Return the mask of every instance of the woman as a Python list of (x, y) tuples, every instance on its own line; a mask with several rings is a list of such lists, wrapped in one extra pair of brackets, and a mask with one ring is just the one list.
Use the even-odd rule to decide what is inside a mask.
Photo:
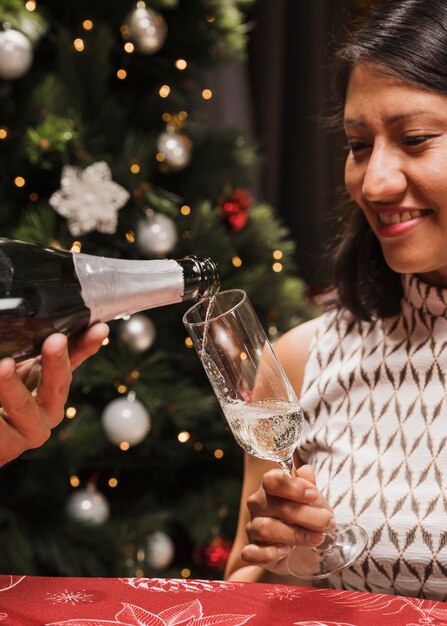
[(352, 202), (333, 260), (335, 296), (325, 314), (283, 335), (274, 348), (301, 400), (307, 421), (306, 432), (297, 451), (302, 466), (291, 479), (268, 463), (247, 456), (238, 531), (225, 576), (231, 580), (257, 580), (265, 571), (285, 575), (288, 546), (296, 542), (304, 552), (323, 541), (322, 532), (337, 522), (356, 522), (368, 531), (369, 546), (357, 564), (328, 580), (333, 587), (447, 600), (447, 413), (446, 387), (447, 365), (447, 0), (393, 0), (384, 3), (338, 53), (338, 86), (348, 148), (344, 180)]
[(16, 365), (12, 358), (4, 358), (0, 360), (0, 454), (0, 466), (14, 459), (27, 449), (38, 447), (48, 439), (52, 429), (58, 425), (63, 418), (65, 405), (72, 377), (71, 372), (87, 358), (97, 352), (108, 334), (108, 325), (100, 323), (93, 326), (86, 331), (69, 351), (66, 336), (57, 332), (47, 338), (42, 347), (41, 357)]

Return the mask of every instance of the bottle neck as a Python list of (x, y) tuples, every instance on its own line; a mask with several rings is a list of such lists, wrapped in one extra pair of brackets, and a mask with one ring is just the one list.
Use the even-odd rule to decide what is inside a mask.
[(219, 270), (215, 262), (209, 258), (200, 258), (196, 256), (190, 256), (177, 261), (183, 271), (184, 292), (182, 298), (183, 301), (198, 299), (214, 295), (219, 290), (220, 284)]
[(116, 319), (144, 310), (211, 295), (217, 291), (219, 283), (217, 266), (209, 259), (202, 259), (195, 257), (188, 257), (179, 261), (170, 259), (156, 260), (132, 260), (107, 258), (77, 253), (73, 255), (74, 266), (81, 286), (82, 297), (91, 314), (91, 323)]

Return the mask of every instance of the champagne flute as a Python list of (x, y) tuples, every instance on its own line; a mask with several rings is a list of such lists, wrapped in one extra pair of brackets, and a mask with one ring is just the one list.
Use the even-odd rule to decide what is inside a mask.
[[(238, 444), (249, 454), (262, 459), (276, 461), (289, 476), (294, 476), (293, 455), (303, 430), (304, 418), (300, 403), (278, 360), (262, 326), (245, 292), (237, 289), (231, 289), (201, 300), (185, 313), (183, 321), (190, 336), (230, 428)], [(319, 547), (306, 549), (293, 547), (289, 552), (287, 564), (289, 572), (298, 578), (309, 579), (325, 578), (354, 563), (363, 552), (367, 544), (367, 534), (361, 527), (350, 524), (338, 526), (336, 530), (325, 535), (325, 540)]]

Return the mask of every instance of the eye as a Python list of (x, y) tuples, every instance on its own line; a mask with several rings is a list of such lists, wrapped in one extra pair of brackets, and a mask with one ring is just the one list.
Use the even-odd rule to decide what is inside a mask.
[(360, 155), (371, 147), (370, 146), (367, 142), (365, 142), (357, 140), (347, 141), (347, 148), (351, 153), (353, 155)]
[(438, 135), (416, 135), (412, 136), (407, 136), (403, 141), (404, 145), (411, 147), (416, 146), (418, 146), (427, 142), (437, 136)]

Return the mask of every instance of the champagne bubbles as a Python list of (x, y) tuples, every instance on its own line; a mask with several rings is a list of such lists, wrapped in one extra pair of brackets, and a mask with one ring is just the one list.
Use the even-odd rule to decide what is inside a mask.
[(149, 413), (143, 404), (137, 400), (134, 393), (130, 392), (126, 397), (116, 399), (109, 403), (105, 408), (101, 418), (103, 427), (107, 437), (111, 442), (119, 446), (126, 444), (130, 446), (137, 445), (143, 441), (151, 429), (151, 421)]
[(25, 35), (16, 30), (10, 28), (0, 33), (0, 78), (7, 80), (11, 80), (18, 79), (25, 75), (32, 65), (33, 59), (33, 54), (32, 45)]
[(149, 565), (156, 570), (162, 570), (168, 568), (174, 557), (174, 545), (172, 539), (165, 533), (161, 531), (158, 531), (151, 534), (147, 539), (147, 546), (146, 559)]
[(178, 238), (176, 226), (173, 220), (162, 213), (157, 213), (150, 211), (146, 211), (146, 218), (140, 221), (137, 226), (137, 245), (141, 253), (153, 256), (162, 256), (168, 253), (175, 247)]
[(70, 495), (67, 501), (67, 512), (70, 517), (75, 520), (86, 524), (97, 525), (103, 524), (108, 520), (110, 513), (110, 507), (108, 501), (102, 493), (96, 490), (96, 488), (93, 484), (89, 484), (86, 489), (77, 489)]
[(124, 344), (133, 351), (138, 352), (142, 352), (148, 350), (153, 344), (155, 340), (156, 334), (155, 326), (151, 319), (142, 314), (135, 314), (127, 320), (121, 322), (119, 330), (119, 337)]
[(158, 13), (150, 9), (147, 9), (144, 2), (138, 2), (137, 8), (128, 15), (124, 29), (125, 33), (135, 46), (139, 53), (148, 55), (153, 54), (159, 50), (163, 45), (166, 39), (167, 33), (167, 26), (163, 17)]

